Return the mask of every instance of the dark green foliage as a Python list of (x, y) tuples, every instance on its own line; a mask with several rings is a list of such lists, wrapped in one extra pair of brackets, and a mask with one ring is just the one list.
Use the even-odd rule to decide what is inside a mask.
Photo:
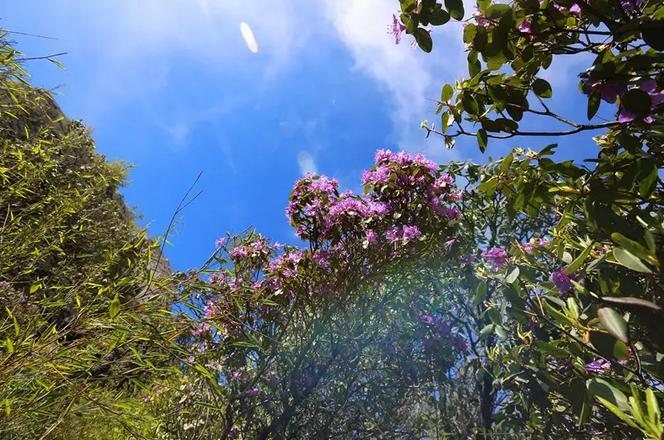
[(134, 223), (133, 216), (117, 191), (127, 176), (127, 167), (121, 163), (110, 163), (98, 153), (88, 131), (80, 122), (67, 120), (49, 94), (26, 85), (17, 54), (2, 34), (0, 43), (0, 231), (0, 437), (8, 439), (43, 438), (123, 438), (130, 432), (148, 432), (150, 417), (141, 418), (140, 398), (142, 382), (151, 383), (159, 370), (170, 368), (173, 359), (163, 348), (175, 328), (169, 313), (170, 295), (164, 272), (155, 277), (151, 257), (160, 251)]

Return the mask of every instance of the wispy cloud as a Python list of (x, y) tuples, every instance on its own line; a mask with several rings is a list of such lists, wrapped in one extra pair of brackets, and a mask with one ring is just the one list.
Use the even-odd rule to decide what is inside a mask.
[(317, 173), (317, 168), (315, 160), (311, 154), (305, 151), (298, 152), (297, 159), (298, 165), (302, 174), (311, 173)]
[[(171, 82), (196, 81), (196, 78), (182, 78), (183, 71), (201, 76), (216, 77), (240, 70), (247, 76), (256, 77), (255, 88), (262, 88), (280, 72), (289, 67), (295, 54), (306, 44), (308, 27), (300, 24), (307, 21), (302, 15), (302, 8), (285, 0), (275, 0), (268, 2), (241, 2), (196, 0), (140, 0), (119, 0), (112, 2), (86, 2), (79, 4), (70, 0), (55, 0), (44, 7), (43, 16), (66, 15), (61, 23), (75, 22), (76, 26), (59, 26), (51, 31), (60, 36), (60, 42), (68, 51), (86, 59), (86, 84), (77, 83), (77, 91), (88, 97), (79, 110), (94, 122), (101, 120), (101, 114), (112, 112), (141, 94), (150, 96), (162, 92)], [(260, 55), (249, 52), (240, 29), (241, 22), (250, 26), (254, 40), (261, 43)]]
[(445, 27), (436, 28), (434, 33), (436, 45), (434, 53), (426, 55), (419, 48), (409, 49), (410, 37), (406, 36), (400, 45), (396, 45), (393, 37), (387, 35), (388, 27), (400, 4), (393, 0), (367, 0), (351, 2), (341, 2), (334, 0), (325, 0), (327, 17), (331, 21), (339, 36), (353, 55), (356, 67), (378, 82), (391, 96), (389, 100), (392, 106), (391, 116), (394, 126), (394, 135), (400, 147), (410, 150), (425, 151), (441, 159), (453, 157), (457, 154), (444, 149), (441, 142), (425, 142), (423, 132), (419, 129), (420, 121), (432, 115), (433, 104), (426, 98), (436, 98), (445, 81), (450, 81), (461, 74), (466, 65), (464, 57), (460, 26), (453, 22)]

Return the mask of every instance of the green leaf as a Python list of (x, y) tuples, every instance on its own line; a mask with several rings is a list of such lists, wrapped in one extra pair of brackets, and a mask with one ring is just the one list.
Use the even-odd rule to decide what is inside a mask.
[(569, 318), (559, 311), (546, 301), (543, 301), (542, 304), (544, 308), (548, 313), (550, 315), (554, 318), (555, 321), (562, 325), (570, 326), (572, 323)]
[(622, 315), (610, 308), (605, 307), (598, 309), (597, 313), (598, 317), (603, 327), (612, 335), (625, 343), (629, 342), (628, 326)]
[(464, 16), (464, 8), (462, 0), (445, 0), (445, 5), (451, 17), (458, 21), (462, 20)]
[(495, 19), (499, 18), (504, 15), (512, 12), (512, 9), (508, 4), (494, 3), (487, 10), (486, 17), (490, 19)]
[(475, 77), (477, 75), (481, 72), (481, 63), (478, 58), (478, 52), (474, 50), (470, 50), (467, 58), (468, 62), (468, 67), (469, 73), (471, 77)]
[(599, 401), (608, 409), (619, 418), (629, 425), (634, 428), (639, 428), (633, 420), (626, 414), (615, 405), (608, 400), (600, 396), (596, 396)]
[(114, 298), (110, 303), (109, 311), (110, 315), (110, 319), (112, 320), (119, 314), (121, 307), (120, 300), (118, 294), (116, 294)]
[(432, 39), (430, 33), (426, 30), (422, 28), (415, 29), (414, 36), (416, 41), (418, 45), (424, 52), (429, 53), (431, 52), (433, 44)]
[(595, 115), (600, 107), (601, 101), (601, 96), (600, 92), (593, 92), (588, 96), (587, 117), (590, 121)]
[(476, 293), (475, 298), (473, 304), (475, 306), (477, 306), (483, 302), (486, 297), (488, 291), (488, 287), (486, 282), (482, 281), (478, 285), (476, 289)]
[(477, 32), (473, 40), (473, 47), (475, 51), (483, 52), (487, 46), (488, 40), (488, 34), (485, 27), (481, 26), (477, 28)]
[(484, 12), (491, 4), (491, 0), (476, 0), (476, 3), (479, 10), (480, 11)]
[(566, 301), (567, 307), (569, 314), (572, 318), (577, 319), (579, 318), (580, 314), (579, 308), (576, 301), (574, 297), (568, 297)]
[(477, 33), (477, 27), (474, 23), (469, 23), (463, 30), (463, 39), (464, 43), (468, 44), (472, 43)]
[(629, 356), (628, 346), (623, 342), (617, 339), (610, 334), (599, 331), (590, 331), (590, 341), (592, 344), (602, 356), (608, 359), (627, 359)]
[(628, 410), (629, 408), (627, 399), (624, 393), (613, 386), (608, 382), (599, 378), (593, 378), (588, 381), (588, 389), (591, 395), (603, 398), (622, 410)]
[(518, 125), (515, 121), (505, 118), (497, 118), (495, 121), (496, 124), (499, 124), (500, 130), (501, 130), (505, 132), (510, 132), (518, 130)]
[(444, 102), (448, 101), (453, 97), (454, 93), (453, 87), (449, 84), (445, 84), (445, 85), (442, 90), (441, 95), (441, 101), (445, 101)]
[(570, 356), (570, 353), (566, 350), (560, 348), (544, 341), (536, 340), (535, 345), (542, 351), (555, 357), (560, 358), (565, 358)]
[(30, 286), (29, 292), (30, 294), (34, 293), (41, 288), (41, 283), (37, 283)]
[(539, 156), (543, 156), (550, 155), (554, 154), (554, 150), (558, 147), (558, 144), (549, 144), (541, 150), (538, 154)]
[(14, 349), (12, 341), (8, 338), (6, 338), (6, 347), (8, 354), (12, 354), (14, 351)]
[(523, 110), (520, 109), (511, 105), (506, 105), (506, 109), (508, 113), (515, 121), (519, 121), (522, 120), (523, 116)]
[(552, 98), (552, 88), (550, 84), (546, 80), (538, 78), (533, 81), (532, 88), (536, 95), (542, 98)]
[(649, 230), (645, 230), (644, 235), (644, 237), (648, 246), (648, 247), (651, 252), (655, 252), (656, 248), (656, 244), (655, 239), (653, 235)]
[(410, 35), (412, 35), (418, 27), (419, 23), (417, 14), (412, 14), (409, 20), (407, 21), (406, 26), (406, 33)]
[(660, 306), (647, 300), (639, 298), (627, 297), (602, 297), (601, 299), (606, 302), (622, 305), (631, 305), (644, 307), (649, 308), (653, 310), (658, 311), (662, 310)]
[(480, 341), (486, 339), (493, 333), (495, 324), (488, 324), (488, 325), (481, 329), (479, 337)]
[(450, 116), (449, 112), (444, 112), (441, 116), (441, 130), (444, 134), (445, 133), (449, 127), (449, 124)]
[(613, 254), (619, 264), (632, 270), (637, 271), (643, 273), (653, 273), (648, 267), (644, 265), (640, 259), (628, 251), (624, 249), (620, 248), (616, 248), (613, 250)]
[(514, 283), (517, 279), (519, 275), (520, 272), (518, 267), (515, 267), (506, 277), (506, 279), (505, 279), (508, 284), (510, 284)]
[(646, 401), (648, 412), (649, 419), (652, 424), (661, 424), (661, 418), (659, 406), (656, 398), (651, 388), (646, 388)]
[(577, 258), (573, 260), (573, 261), (565, 270), (565, 275), (570, 275), (576, 272), (583, 264), (593, 248), (594, 244), (592, 242)]
[(491, 321), (493, 323), (497, 326), (501, 325), (502, 323), (502, 316), (500, 312), (497, 308), (488, 308), (486, 312), (487, 315)]
[(472, 94), (468, 92), (464, 92), (462, 96), (462, 101), (463, 109), (468, 113), (474, 115), (478, 114), (479, 110), (479, 106), (476, 100), (472, 95)]
[(657, 166), (652, 159), (642, 159), (638, 161), (639, 170), (638, 177), (637, 177), (639, 184), (638, 183), (639, 194), (646, 199), (650, 198), (656, 187), (658, 172)]
[(632, 414), (636, 420), (642, 424), (646, 419), (645, 410), (642, 403), (641, 394), (638, 387), (634, 384), (630, 384), (632, 396), (628, 397), (628, 401)]
[(634, 88), (626, 92), (621, 98), (621, 102), (626, 109), (632, 113), (643, 115), (649, 113), (652, 105), (650, 95), (644, 91)]
[(654, 49), (658, 51), (664, 51), (664, 29), (661, 27), (658, 28), (655, 27), (651, 28), (642, 30), (642, 36), (644, 41)]
[(488, 141), (488, 136), (486, 130), (482, 129), (479, 129), (477, 133), (477, 138), (479, 147), (482, 153), (484, 153), (487, 147)]
[(432, 25), (438, 26), (446, 24), (450, 19), (450, 14), (446, 11), (442, 9), (438, 9), (433, 11), (430, 15), (429, 20)]
[(635, 256), (648, 261), (654, 264), (658, 263), (656, 256), (649, 251), (639, 243), (630, 239), (619, 233), (615, 232), (611, 234), (612, 240), (621, 246)]

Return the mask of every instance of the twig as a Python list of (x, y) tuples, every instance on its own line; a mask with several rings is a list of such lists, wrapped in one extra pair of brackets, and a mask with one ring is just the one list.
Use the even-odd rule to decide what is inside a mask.
[(22, 62), (26, 61), (41, 60), (45, 59), (48, 60), (55, 57), (66, 55), (69, 53), (67, 52), (60, 52), (62, 53), (58, 53), (45, 56), (33, 57), (17, 58), (16, 61)]
[(37, 34), (15, 31), (5, 29), (6, 32), (10, 34), (29, 36), (46, 39), (54, 40), (58, 40), (59, 39), (55, 37), (45, 36)]
[(152, 270), (151, 276), (149, 278), (145, 291), (148, 292), (157, 269), (161, 261), (164, 251), (167, 239), (175, 223), (177, 215), (191, 203), (199, 197), (203, 193), (200, 190), (191, 200), (187, 201), (187, 199), (202, 175), (201, 171), (183, 197), (172, 216), (164, 236), (160, 249), (160, 253), (157, 259), (157, 261)]

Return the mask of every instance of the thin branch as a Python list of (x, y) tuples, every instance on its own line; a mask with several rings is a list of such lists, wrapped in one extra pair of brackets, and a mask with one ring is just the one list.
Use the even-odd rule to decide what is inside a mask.
[(66, 55), (69, 53), (67, 52), (60, 52), (62, 53), (58, 53), (45, 56), (33, 57), (17, 58), (16, 61), (22, 62), (26, 61), (41, 60), (47, 59), (45, 60), (50, 60), (55, 57)]
[(10, 34), (21, 35), (34, 37), (52, 40), (58, 40), (58, 38), (36, 34), (23, 32), (15, 31), (5, 29), (5, 31), (9, 33)]
[(202, 175), (202, 171), (201, 171), (183, 197), (171, 218), (163, 239), (160, 249), (160, 253), (150, 275), (145, 291), (148, 292), (153, 280), (155, 274), (161, 261), (164, 251), (167, 239), (176, 221), (176, 216), (191, 203), (199, 197), (203, 193), (200, 190), (191, 200), (187, 201), (189, 195), (196, 185)]
[[(487, 134), (487, 138), (498, 139), (507, 139), (519, 136), (544, 137), (553, 136), (563, 136), (575, 134), (580, 132), (618, 126), (624, 124), (618, 121), (611, 121), (603, 124), (587, 124), (579, 125), (574, 129), (566, 131), (553, 132), (525, 131), (520, 131), (518, 130), (512, 131), (505, 135), (499, 135)], [(460, 124), (457, 125), (461, 128), (458, 132), (451, 134), (446, 134), (439, 130), (427, 127), (425, 127), (428, 133), (434, 133), (444, 137), (453, 138), (463, 135), (468, 136), (476, 136), (475, 133), (468, 132), (462, 128)]]

